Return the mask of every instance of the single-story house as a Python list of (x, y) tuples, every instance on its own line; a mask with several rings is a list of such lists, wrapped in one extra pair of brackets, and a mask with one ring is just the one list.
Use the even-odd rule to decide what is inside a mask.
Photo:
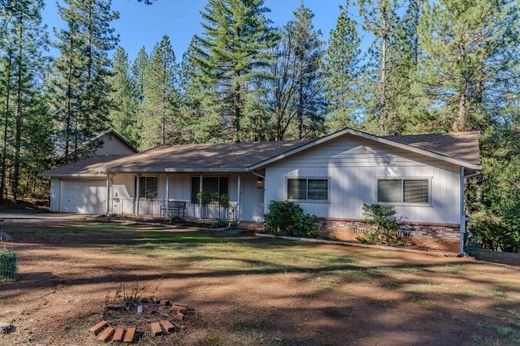
[[(348, 128), (315, 140), (217, 144), (196, 144), (163, 146), (136, 153), (134, 148), (127, 146), (128, 153), (122, 152), (125, 142), (111, 132), (111, 141), (120, 141), (117, 152), (112, 152), (103, 144), (98, 146), (101, 153), (41, 174), (51, 178), (51, 210), (58, 212), (135, 215), (165, 215), (165, 206), (172, 201), (185, 202), (185, 217), (189, 219), (220, 218), (261, 225), (271, 200), (294, 200), (308, 213), (316, 216), (323, 231), (338, 239), (355, 240), (357, 234), (364, 229), (363, 204), (381, 203), (395, 206), (400, 227), (414, 245), (460, 252), (466, 220), (464, 209), (465, 178), (481, 169), (478, 134), (473, 132), (380, 137)], [(223, 209), (216, 204), (204, 205), (198, 203), (197, 195), (200, 191), (229, 195), (230, 207)]]

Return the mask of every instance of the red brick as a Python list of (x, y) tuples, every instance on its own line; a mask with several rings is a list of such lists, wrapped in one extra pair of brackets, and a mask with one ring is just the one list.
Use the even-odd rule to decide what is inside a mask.
[(170, 333), (174, 331), (174, 326), (170, 321), (166, 320), (161, 320), (160, 323), (162, 327), (163, 327), (165, 331)]
[(170, 301), (168, 300), (161, 300), (160, 303), (161, 306), (166, 306), (170, 305)]
[(171, 305), (176, 306), (182, 308), (187, 309), (187, 305), (184, 304), (174, 303)]
[(114, 333), (114, 328), (110, 327), (108, 327), (98, 336), (98, 340), (105, 342), (109, 342), (110, 340), (110, 339)]
[(106, 328), (108, 325), (109, 324), (105, 321), (102, 321), (100, 322), (91, 328), (90, 327), (89, 331), (94, 333), (96, 335), (102, 330)]
[(170, 313), (173, 314), (179, 313), (179, 312), (183, 314), (186, 314), (186, 308), (181, 307), (177, 306), (173, 306), (170, 310)]
[(162, 330), (160, 323), (156, 322), (152, 322), (150, 326), (151, 326), (152, 334), (155, 336), (162, 334), (163, 331)]
[(132, 343), (135, 336), (136, 330), (137, 329), (133, 327), (131, 328), (127, 328), (124, 337), (124, 342), (127, 343)]
[(175, 318), (180, 321), (181, 320), (183, 320), (185, 315), (183, 313), (179, 312), (178, 311), (175, 315)]
[(123, 339), (124, 329), (120, 327), (119, 326), (116, 330), (112, 339), (113, 342), (119, 342), (123, 341)]

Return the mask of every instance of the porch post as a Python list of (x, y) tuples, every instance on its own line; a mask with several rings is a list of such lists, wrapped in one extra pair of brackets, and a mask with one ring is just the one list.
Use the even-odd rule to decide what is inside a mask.
[(108, 216), (110, 213), (110, 177), (109, 173), (107, 173), (106, 184), (106, 215)]
[(237, 181), (237, 219), (237, 224), (241, 223), (240, 222), (240, 211), (241, 207), (240, 204), (241, 186), (241, 176), (242, 175), (238, 174)]
[(166, 202), (168, 202), (169, 198), (170, 187), (169, 184), (170, 176), (167, 172), (166, 177)]
[(136, 189), (136, 195), (135, 193), (136, 198), (135, 209), (135, 213), (134, 213), (137, 217), (139, 214), (139, 209), (140, 191), (140, 177), (138, 174), (137, 178)]
[(464, 236), (466, 228), (466, 224), (465, 209), (464, 211), (465, 205), (465, 184), (464, 171), (464, 167), (461, 167), (460, 170), (460, 241), (459, 239), (460, 245), (459, 243), (460, 249), (460, 253), (464, 255)]
[[(203, 178), (202, 174), (200, 175), (199, 176), (199, 192), (202, 193), (203, 185)], [(197, 201), (199, 202), (199, 206), (200, 210), (199, 209), (200, 214), (199, 217), (202, 221), (203, 215), (203, 210), (202, 201)]]

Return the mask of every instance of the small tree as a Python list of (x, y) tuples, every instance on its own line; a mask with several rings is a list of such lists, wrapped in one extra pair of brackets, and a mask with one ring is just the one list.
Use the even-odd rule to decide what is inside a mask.
[(369, 229), (361, 236), (357, 237), (357, 240), (363, 243), (370, 244), (378, 244), (394, 246), (402, 245), (402, 240), (399, 234), (395, 216), (396, 212), (394, 207), (385, 205), (375, 204), (370, 205), (364, 204), (363, 207), (363, 213), (365, 217), (365, 221), (369, 224)]

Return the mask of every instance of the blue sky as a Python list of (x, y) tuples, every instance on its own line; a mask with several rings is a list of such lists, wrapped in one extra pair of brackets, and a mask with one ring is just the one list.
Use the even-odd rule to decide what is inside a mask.
[[(148, 6), (135, 0), (113, 0), (113, 8), (120, 13), (120, 19), (114, 22), (114, 26), (120, 37), (120, 45), (126, 49), (129, 55), (130, 59), (134, 59), (138, 51), (143, 44), (149, 52), (165, 33), (170, 37), (178, 60), (181, 58), (189, 43), (193, 34), (201, 32), (200, 12), (208, 0), (157, 0), (153, 5)], [(346, 0), (305, 0), (304, 4), (315, 12), (314, 25), (322, 31), (324, 39), (328, 38), (330, 30), (334, 27), (339, 13), (339, 5), (344, 4)], [(276, 26), (281, 26), (291, 19), (293, 11), (299, 6), (302, 0), (266, 0), (265, 5), (272, 10), (268, 15)], [(45, 0), (46, 6), (43, 14), (44, 22), (49, 26), (52, 36), (52, 27), (59, 27), (63, 25), (57, 13), (56, 0)]]

